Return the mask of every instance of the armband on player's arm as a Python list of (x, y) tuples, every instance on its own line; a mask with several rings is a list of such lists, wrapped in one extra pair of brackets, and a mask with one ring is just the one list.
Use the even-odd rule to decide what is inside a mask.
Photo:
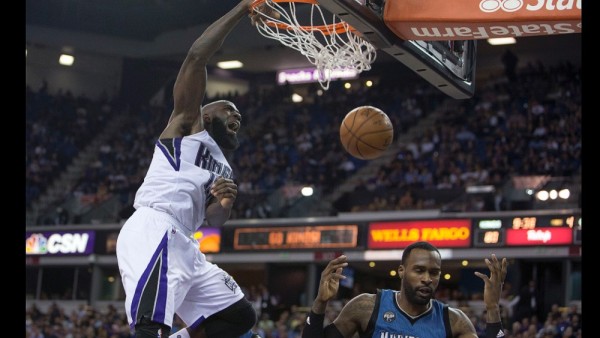
[(325, 327), (324, 332), (326, 338), (344, 338), (344, 337), (337, 327), (332, 323)]
[(324, 318), (324, 314), (316, 314), (311, 310), (307, 318), (306, 323), (302, 332), (301, 338), (345, 338), (333, 323), (332, 323), (323, 328)]
[(485, 338), (500, 338), (505, 336), (504, 333), (502, 326), (502, 322), (500, 321), (501, 322), (490, 323), (486, 323), (486, 325)]
[(324, 330), (323, 326), (324, 320), (324, 314), (315, 314), (311, 309), (306, 320), (306, 324), (302, 332), (301, 338), (324, 338)]

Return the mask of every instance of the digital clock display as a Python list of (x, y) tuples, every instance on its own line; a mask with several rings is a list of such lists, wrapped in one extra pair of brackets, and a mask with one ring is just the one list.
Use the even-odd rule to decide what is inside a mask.
[(490, 230), (503, 228), (505, 229), (526, 230), (530, 230), (538, 228), (551, 227), (566, 227), (571, 228), (575, 227), (581, 216), (574, 214), (566, 214), (564, 215), (522, 215), (511, 217), (501, 217), (477, 218), (473, 220), (474, 229)]
[(549, 214), (545, 215), (525, 214), (514, 216), (504, 216), (473, 219), (473, 246), (478, 247), (522, 246), (545, 245), (563, 245), (573, 240), (576, 245), (580, 240), (580, 231), (581, 217), (579, 213), (571, 214)]

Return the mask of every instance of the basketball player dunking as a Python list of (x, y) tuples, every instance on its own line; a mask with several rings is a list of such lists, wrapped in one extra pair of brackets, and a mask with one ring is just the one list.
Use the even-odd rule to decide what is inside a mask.
[[(143, 183), (136, 194), (134, 202), (135, 211), (122, 227), (117, 242), (118, 264), (126, 296), (125, 304), (128, 321), (137, 338), (163, 338), (238, 337), (248, 332), (256, 322), (256, 313), (233, 278), (221, 268), (207, 261), (192, 235), (204, 221), (211, 226), (222, 226), (228, 219), (237, 194), (237, 187), (233, 180), (232, 170), (222, 150), (235, 150), (239, 144), (236, 135), (240, 127), (241, 116), (233, 102), (222, 100), (201, 106), (205, 93), (207, 77), (206, 65), (211, 56), (220, 48), (225, 38), (244, 16), (250, 13), (251, 0), (242, 0), (231, 10), (207, 28), (191, 47), (181, 67), (173, 88), (174, 108), (167, 125), (155, 145), (153, 157)], [(175, 313), (183, 320), (187, 327), (169, 336)]]

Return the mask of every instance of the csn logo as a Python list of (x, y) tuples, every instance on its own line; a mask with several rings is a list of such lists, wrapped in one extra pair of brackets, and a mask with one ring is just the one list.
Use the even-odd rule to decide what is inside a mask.
[(90, 241), (90, 235), (87, 233), (67, 233), (61, 234), (57, 233), (51, 234), (47, 237), (43, 234), (38, 233), (32, 234), (26, 240), (26, 253), (31, 254), (80, 254), (85, 253), (88, 246), (88, 242)]

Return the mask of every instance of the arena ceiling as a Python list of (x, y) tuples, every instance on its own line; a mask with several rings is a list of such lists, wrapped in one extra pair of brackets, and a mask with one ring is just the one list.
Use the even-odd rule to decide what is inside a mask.
[[(238, 0), (26, 0), (26, 43), (52, 48), (67, 48), (71, 50), (149, 58), (181, 60), (193, 40), (211, 23), (236, 4)], [(245, 65), (245, 72), (264, 72), (311, 65), (299, 52), (283, 46), (277, 41), (263, 37), (246, 21), (236, 27), (211, 62), (229, 59), (240, 59)], [(558, 36), (526, 37), (509, 48), (523, 60), (545, 59), (550, 56), (569, 59), (578, 64), (581, 57), (581, 33)], [(478, 67), (485, 67), (487, 63), (498, 63), (505, 46), (491, 46), (481, 40), (478, 46)], [(379, 53), (376, 62), (397, 62), (383, 53)]]

